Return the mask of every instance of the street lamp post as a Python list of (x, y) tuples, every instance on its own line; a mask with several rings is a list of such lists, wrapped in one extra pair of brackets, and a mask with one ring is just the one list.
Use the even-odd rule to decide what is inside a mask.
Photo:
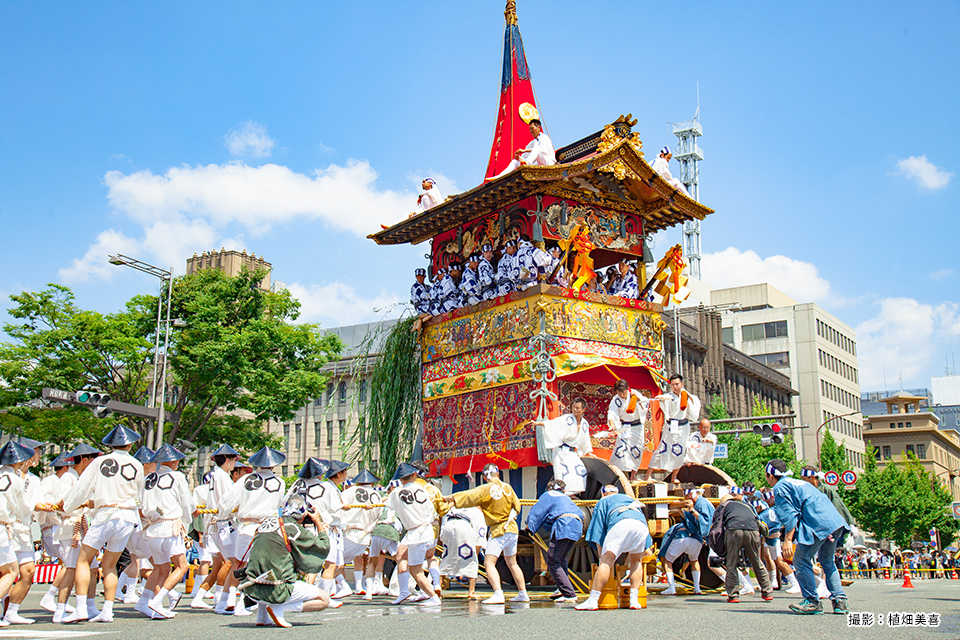
[(816, 432), (817, 464), (818, 468), (822, 471), (822, 465), (820, 461), (820, 432), (825, 425), (832, 421), (840, 418), (847, 417), (861, 413), (861, 411), (854, 411), (848, 413), (832, 417), (822, 423), (818, 428)]
[[(145, 443), (149, 446), (152, 438), (154, 449), (158, 449), (162, 445), (164, 432), (166, 377), (169, 344), (171, 303), (173, 290), (173, 268), (166, 270), (121, 254), (109, 256), (109, 262), (114, 265), (130, 267), (159, 278), (164, 282), (168, 282), (168, 294), (166, 314), (164, 346), (164, 355), (160, 380), (161, 380), (158, 418), (155, 430), (148, 430), (147, 438)], [(152, 406), (157, 407), (156, 393), (160, 327), (162, 303), (162, 296), (158, 303), (157, 327), (155, 344), (153, 378), (150, 401)]]

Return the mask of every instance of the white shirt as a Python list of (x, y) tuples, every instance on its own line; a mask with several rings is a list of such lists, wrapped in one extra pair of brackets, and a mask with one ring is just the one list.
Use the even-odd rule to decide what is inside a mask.
[(242, 535), (253, 535), (264, 518), (278, 515), (278, 509), (284, 504), (285, 486), (283, 480), (270, 470), (262, 470), (242, 476), (222, 500), (221, 505), (227, 514), (237, 508), (238, 533)]
[(664, 411), (666, 420), (680, 420), (687, 419), (690, 423), (694, 423), (699, 420), (701, 405), (700, 399), (687, 391), (688, 400), (686, 409), (680, 409), (680, 397), (671, 392), (657, 396)]
[(430, 496), (423, 486), (414, 481), (406, 484), (390, 493), (386, 503), (396, 514), (406, 532), (401, 542), (408, 545), (417, 544), (434, 540), (433, 522), (438, 516)]
[(669, 162), (665, 159), (659, 156), (655, 161), (652, 167), (654, 171), (658, 173), (666, 182), (683, 193), (689, 196), (689, 193), (685, 185), (681, 182), (673, 177), (669, 167)]
[[(75, 525), (83, 518), (86, 510), (83, 506), (70, 510), (64, 509), (61, 517), (62, 521), (60, 525), (55, 531), (54, 535), (56, 540), (62, 542), (72, 542), (73, 534)], [(80, 477), (75, 468), (71, 466), (59, 479), (57, 491), (57, 495), (62, 497), (68, 495), (73, 487), (79, 480)], [(55, 502), (59, 502), (58, 498)]]
[[(649, 403), (648, 399), (635, 389), (630, 389), (630, 394), (627, 399), (623, 399), (616, 393), (611, 400), (608, 410), (608, 426), (615, 432), (620, 432), (623, 428), (623, 422), (635, 422), (645, 420)], [(634, 409), (630, 412), (630, 406), (632, 399), (630, 396), (636, 398)], [(634, 425), (642, 430), (643, 424)]]
[[(43, 478), (40, 483), (40, 502), (48, 504), (54, 504), (60, 501), (60, 497), (59, 490), (60, 478), (54, 473)], [(35, 514), (35, 518), (42, 528), (59, 525), (62, 519), (60, 512), (48, 512), (42, 511)]]
[(223, 499), (232, 489), (234, 485), (231, 474), (220, 467), (216, 467), (213, 472), (213, 476), (208, 487), (208, 498), (207, 507), (218, 510), (215, 520), (220, 521), (233, 519), (231, 512), (233, 510), (225, 510), (220, 506)]
[(343, 529), (343, 512), (342, 507), (344, 503), (339, 489), (331, 480), (326, 480), (320, 483), (320, 496), (312, 502), (321, 520), (332, 528), (337, 529)]
[(64, 512), (72, 511), (92, 498), (94, 502), (94, 507), (88, 516), (91, 526), (96, 526), (112, 520), (126, 521), (138, 525), (140, 521), (138, 509), (144, 481), (143, 465), (125, 450), (116, 450), (91, 462), (64, 499)]
[(705, 436), (701, 436), (699, 428), (690, 435), (685, 460), (686, 463), (707, 465), (712, 464), (717, 442), (717, 436), (711, 432)]
[(0, 471), (0, 547), (4, 547), (14, 542), (16, 522), (29, 522), (33, 511), (27, 507), (24, 491), (25, 485), (24, 479), (20, 475), (12, 466), (1, 466)]
[[(371, 533), (379, 520), (382, 507), (369, 508), (371, 509), (353, 508), (343, 511), (341, 516), (345, 537), (358, 544), (369, 544)], [(376, 504), (382, 501), (380, 495), (369, 485), (353, 485), (345, 489), (341, 494), (342, 503), (347, 505), (370, 504)]]
[(541, 131), (541, 133), (526, 146), (526, 152), (521, 155), (521, 161), (527, 164), (534, 165), (547, 166), (556, 164), (556, 159), (555, 150), (549, 137), (545, 132)]
[(148, 475), (145, 480), (142, 501), (142, 508), (145, 524), (144, 536), (150, 538), (163, 538), (179, 536), (189, 527), (195, 507), (192, 495), (184, 474), (161, 464), (155, 472)]
[(436, 185), (433, 185), (431, 189), (425, 190), (419, 199), (417, 210), (418, 213), (426, 211), (434, 207), (443, 201), (443, 197)]
[(549, 449), (553, 449), (563, 444), (567, 445), (576, 450), (579, 455), (584, 455), (593, 451), (589, 433), (589, 424), (585, 418), (581, 418), (579, 426), (573, 414), (565, 414), (556, 418), (544, 421), (544, 446)]

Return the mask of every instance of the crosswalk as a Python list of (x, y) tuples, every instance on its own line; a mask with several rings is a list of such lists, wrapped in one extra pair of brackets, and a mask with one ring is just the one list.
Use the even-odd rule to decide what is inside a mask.
[(12, 628), (0, 629), (0, 640), (7, 638), (27, 638), (37, 640), (58, 640), (83, 637), (88, 636), (102, 635), (108, 632), (80, 631), (68, 631), (31, 629), (20, 627), (22, 628)]

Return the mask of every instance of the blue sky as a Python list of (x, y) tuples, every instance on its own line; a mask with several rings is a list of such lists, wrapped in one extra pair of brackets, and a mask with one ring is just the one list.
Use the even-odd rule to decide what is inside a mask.
[[(3, 3), (0, 7), (0, 212), (6, 228), (1, 296), (59, 281), (73, 288), (81, 305), (108, 313), (134, 294), (157, 289), (148, 276), (106, 264), (106, 255), (118, 251), (182, 273), (187, 255), (223, 246), (262, 254), (304, 303), (304, 318), (330, 326), (373, 320), (375, 309), (405, 298), (426, 246), (379, 247), (364, 236), (414, 209), (420, 177), (436, 176), (445, 195), (469, 189), (482, 180), (497, 109), (503, 25), (503, 0), (467, 2)], [(701, 201), (717, 211), (703, 224), (704, 280), (717, 287), (767, 280), (799, 301), (816, 301), (858, 331), (862, 388), (890, 387), (902, 372), (905, 387), (926, 386), (960, 346), (960, 266), (956, 261), (960, 128), (958, 124), (960, 3), (950, 2), (667, 3), (518, 0), (520, 26), (544, 122), (557, 147), (598, 130), (622, 113), (632, 112), (650, 161), (656, 149), (675, 142), (668, 123), (693, 116), (699, 87), (702, 125)], [(679, 240), (679, 232), (658, 237), (658, 253)]]

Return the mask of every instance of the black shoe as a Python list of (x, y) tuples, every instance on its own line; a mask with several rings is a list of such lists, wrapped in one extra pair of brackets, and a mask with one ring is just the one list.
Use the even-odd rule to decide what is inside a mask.
[(836, 614), (845, 615), (849, 613), (849, 610), (847, 602), (847, 598), (843, 597), (832, 601), (833, 605), (833, 613)]
[(822, 603), (818, 600), (814, 601), (814, 600), (805, 599), (799, 604), (792, 604), (788, 607), (794, 612), (800, 614), (813, 615), (822, 614), (823, 610)]

